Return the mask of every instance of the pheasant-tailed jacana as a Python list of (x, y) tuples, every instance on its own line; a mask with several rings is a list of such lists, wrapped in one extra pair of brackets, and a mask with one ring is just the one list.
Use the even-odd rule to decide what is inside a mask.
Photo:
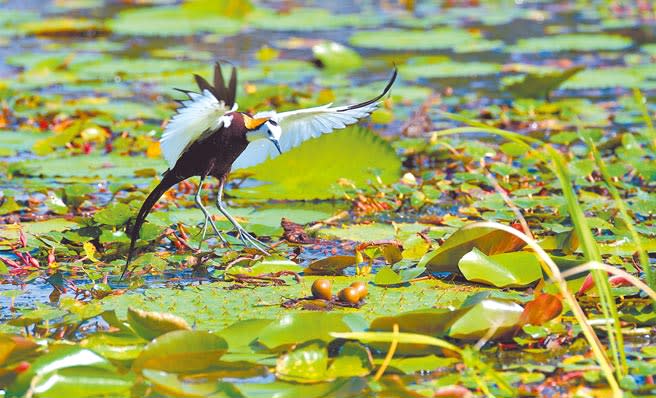
[(219, 210), (233, 225), (240, 240), (246, 245), (251, 245), (266, 254), (266, 246), (248, 233), (227, 211), (222, 200), (222, 191), (228, 175), (231, 170), (249, 167), (261, 163), (310, 139), (357, 122), (361, 118), (368, 116), (376, 109), (382, 97), (388, 93), (397, 76), (396, 69), (382, 93), (374, 98), (354, 105), (334, 107), (330, 104), (316, 107), (279, 113), (268, 111), (252, 115), (237, 111), (236, 94), (237, 82), (236, 69), (233, 68), (227, 87), (218, 62), (214, 70), (214, 86), (210, 85), (204, 78), (194, 74), (200, 93), (182, 90), (189, 98), (180, 102), (180, 106), (166, 127), (160, 141), (162, 152), (169, 166), (161, 181), (146, 198), (139, 211), (131, 232), (131, 241), (123, 275), (129, 266), (140, 229), (150, 211), (159, 198), (172, 186), (191, 177), (200, 176), (200, 183), (194, 200), (205, 216), (204, 232), (208, 222), (220, 240), (224, 239), (201, 200), (201, 190), (205, 177), (214, 175), (219, 181), (216, 203)]

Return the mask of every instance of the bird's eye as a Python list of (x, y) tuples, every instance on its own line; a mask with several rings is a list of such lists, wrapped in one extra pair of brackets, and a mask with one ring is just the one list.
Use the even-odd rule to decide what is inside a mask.
[(278, 125), (277, 122), (271, 119), (270, 118), (269, 122), (271, 125), (276, 126)]

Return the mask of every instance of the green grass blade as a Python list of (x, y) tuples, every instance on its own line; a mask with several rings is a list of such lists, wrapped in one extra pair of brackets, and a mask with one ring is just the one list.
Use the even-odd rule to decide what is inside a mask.
[(645, 275), (645, 280), (650, 288), (655, 289), (656, 285), (654, 278), (654, 273), (647, 254), (642, 243), (642, 240), (634, 225), (634, 220), (629, 214), (624, 201), (621, 196), (618, 190), (613, 183), (607, 168), (597, 148), (589, 137), (583, 137), (584, 141), (587, 145), (592, 153), (593, 157), (608, 190), (613, 199), (623, 221), (636, 245), (640, 262)]
[[(588, 261), (602, 262), (601, 256), (597, 242), (592, 234), (585, 215), (578, 202), (577, 197), (571, 184), (571, 179), (566, 167), (566, 162), (562, 155), (548, 144), (546, 148), (552, 159), (554, 170), (559, 180), (575, 230), (579, 238), (585, 256)], [(626, 373), (627, 365), (623, 339), (617, 308), (611, 290), (606, 273), (600, 270), (593, 270), (592, 275), (599, 294), (601, 307), (606, 323), (612, 357), (618, 380)]]

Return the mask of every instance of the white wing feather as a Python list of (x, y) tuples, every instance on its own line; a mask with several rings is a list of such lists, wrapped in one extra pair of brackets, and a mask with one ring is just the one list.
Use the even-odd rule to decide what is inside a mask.
[(174, 167), (177, 161), (185, 150), (193, 143), (203, 138), (203, 134), (217, 130), (223, 125), (223, 116), (232, 109), (226, 109), (225, 103), (216, 99), (208, 90), (204, 90), (202, 94), (191, 92), (188, 93), (190, 99), (182, 102), (182, 106), (169, 122), (160, 140), (161, 148), (163, 154), (171, 169)]
[[(368, 116), (378, 107), (379, 101), (357, 108), (349, 109), (349, 106), (335, 107), (331, 104), (299, 110), (284, 112), (278, 114), (272, 111), (262, 112), (252, 116), (255, 118), (268, 117), (274, 120), (280, 125), (282, 132), (279, 142), (283, 152), (288, 151), (309, 139), (318, 137), (323, 134), (329, 133), (336, 129), (340, 129), (355, 123), (360, 119)], [(266, 139), (260, 139), (249, 144), (244, 152), (237, 158), (232, 167), (233, 170), (253, 166), (279, 155), (273, 144)]]

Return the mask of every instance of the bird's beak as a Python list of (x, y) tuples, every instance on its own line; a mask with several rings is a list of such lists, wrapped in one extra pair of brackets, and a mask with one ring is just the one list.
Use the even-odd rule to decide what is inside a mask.
[(282, 154), (282, 151), (278, 140), (274, 139), (270, 139), (272, 143), (273, 143), (280, 154)]

